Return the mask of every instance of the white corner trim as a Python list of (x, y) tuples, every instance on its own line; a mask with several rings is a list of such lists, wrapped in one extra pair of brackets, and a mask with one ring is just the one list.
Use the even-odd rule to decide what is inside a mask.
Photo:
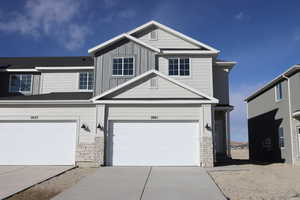
[[(103, 97), (120, 89), (127, 86), (128, 85), (151, 74), (155, 74), (169, 81), (194, 93), (200, 96), (202, 96), (208, 99), (212, 103), (218, 103), (219, 101), (219, 100), (213, 97), (211, 97), (205, 94), (190, 87), (176, 80), (165, 75), (161, 73), (156, 70), (150, 70), (141, 75), (134, 78), (114, 88), (103, 93), (92, 98), (91, 100), (95, 101), (98, 99)], [(186, 99), (185, 103), (187, 101)]]
[(98, 100), (93, 102), (96, 104), (185, 104), (183, 105), (190, 104), (215, 104), (215, 103), (209, 100)]
[(131, 35), (136, 32), (141, 30), (144, 29), (149, 26), (154, 25), (178, 37), (198, 46), (206, 48), (215, 53), (219, 53), (220, 51), (212, 47), (194, 39), (179, 32), (175, 30), (157, 22), (153, 20), (149, 22), (134, 29), (128, 32), (129, 35)]
[(38, 71), (49, 70), (93, 70), (94, 68), (94, 66), (76, 66), (72, 67), (36, 67), (34, 68)]
[(139, 44), (152, 50), (156, 52), (160, 52), (160, 49), (153, 47), (145, 43), (140, 40), (129, 35), (125, 33), (123, 33), (111, 39), (96, 46), (88, 50), (88, 53), (91, 54), (95, 53), (95, 52), (100, 50), (112, 44), (113, 43), (125, 38), (126, 38)]

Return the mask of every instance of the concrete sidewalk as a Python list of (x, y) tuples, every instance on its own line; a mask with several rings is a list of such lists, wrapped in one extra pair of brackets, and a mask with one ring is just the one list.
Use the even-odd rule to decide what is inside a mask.
[(82, 180), (76, 185), (55, 197), (53, 200), (80, 200), (84, 199), (89, 200), (100, 200), (98, 199), (113, 200), (119, 199), (126, 200), (164, 200), (168, 199), (177, 200), (197, 200), (201, 199), (218, 200), (224, 200), (226, 199), (204, 169), (197, 167), (115, 167), (109, 167), (105, 168), (100, 168), (97, 172)]
[(6, 198), (14, 194), (24, 190), (34, 185), (50, 178), (66, 171), (73, 168), (73, 166), (0, 166), (0, 199)]

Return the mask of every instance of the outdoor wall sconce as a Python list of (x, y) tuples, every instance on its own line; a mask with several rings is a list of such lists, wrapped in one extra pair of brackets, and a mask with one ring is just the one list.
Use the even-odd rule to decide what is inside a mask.
[(101, 123), (98, 123), (97, 128), (101, 130), (105, 129), (99, 124)]
[(87, 126), (84, 124), (82, 124), (81, 128), (83, 129), (87, 129)]
[(208, 123), (205, 125), (205, 127), (207, 130), (211, 130), (211, 128)]

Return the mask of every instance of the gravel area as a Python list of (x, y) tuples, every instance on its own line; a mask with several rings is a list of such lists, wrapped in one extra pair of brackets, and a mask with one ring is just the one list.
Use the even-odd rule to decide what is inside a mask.
[(81, 179), (94, 172), (98, 168), (75, 168), (60, 175), (52, 178), (46, 181), (32, 187), (9, 198), (6, 199), (9, 200), (48, 200), (52, 198), (63, 191), (69, 188), (73, 185), (75, 184)]
[[(209, 173), (226, 196), (227, 197), (232, 200), (300, 200), (300, 166), (296, 167), (291, 166), (286, 164), (275, 164), (261, 165), (251, 164), (244, 162), (247, 164), (236, 165), (232, 166), (218, 167), (209, 172)], [(233, 153), (235, 159), (239, 159), (243, 158), (243, 152), (239, 151)]]

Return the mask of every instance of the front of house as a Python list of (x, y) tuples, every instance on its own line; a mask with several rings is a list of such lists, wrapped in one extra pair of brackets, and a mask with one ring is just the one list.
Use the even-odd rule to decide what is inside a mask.
[(300, 65), (295, 65), (277, 77), (255, 92), (246, 99), (248, 110), (248, 119), (249, 141), (250, 159), (257, 161), (261, 161), (276, 162), (280, 161), (295, 165), (300, 163), (300, 95), (299, 91), (300, 81)]
[(229, 143), (230, 139), (229, 114), (233, 108), (229, 103), (229, 91), (228, 80), (229, 72), (236, 63), (218, 60), (219, 51), (157, 22), (151, 21), (129, 32), (120, 35), (89, 50), (90, 57), (32, 58), (0, 58), (1, 69), (0, 126), (0, 165), (50, 165), (111, 166), (193, 166), (212, 167), (217, 160), (230, 157)]

